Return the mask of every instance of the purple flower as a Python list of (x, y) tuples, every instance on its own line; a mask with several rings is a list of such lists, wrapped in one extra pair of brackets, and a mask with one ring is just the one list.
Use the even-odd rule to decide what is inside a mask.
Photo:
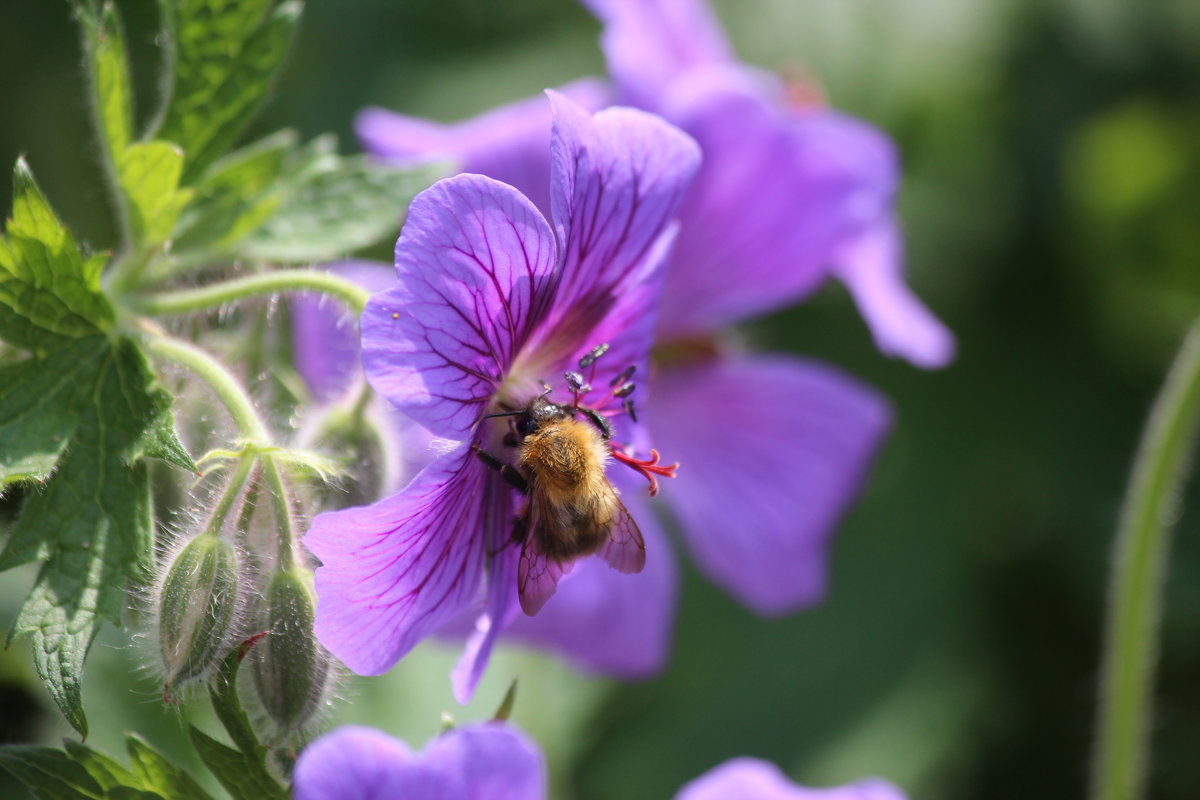
[(800, 787), (791, 782), (774, 764), (751, 758), (738, 758), (727, 762), (685, 785), (676, 796), (674, 800), (905, 800), (905, 795), (895, 786), (881, 779), (866, 779), (841, 787), (818, 789)]
[(314, 741), (302, 751), (292, 774), (295, 800), (476, 800), (538, 800), (545, 797), (545, 770), (540, 750), (519, 731), (510, 725), (495, 722), (450, 730), (429, 743), (422, 753), (413, 753), (404, 742), (367, 727), (344, 726)]
[[(705, 158), (680, 210), (680, 230), (667, 272), (655, 338), (654, 368), (643, 415), (658, 446), (687, 465), (665, 496), (701, 569), (760, 614), (785, 614), (819, 601), (826, 592), (827, 552), (834, 527), (857, 494), (891, 417), (885, 400), (832, 367), (789, 356), (747, 354), (724, 332), (728, 327), (800, 300), (833, 276), (849, 286), (884, 352), (903, 356), (921, 366), (941, 366), (953, 355), (953, 339), (903, 285), (899, 232), (892, 208), (898, 177), (897, 158), (887, 137), (863, 123), (824, 108), (790, 106), (782, 81), (737, 62), (713, 16), (699, 0), (587, 0), (605, 24), (603, 45), (622, 98), (661, 114), (698, 139)], [(541, 618), (522, 623), (527, 640), (562, 643), (577, 635), (567, 608), (560, 600), (564, 626)], [(525, 133), (537, 120), (519, 104), (491, 114)], [(407, 141), (409, 157), (444, 155), (455, 141)], [(536, 162), (506, 165), (507, 174), (539, 175)], [(603, 670), (597, 654), (570, 649), (571, 654)], [(479, 147), (462, 156), (473, 164), (487, 162)], [(648, 646), (641, 636), (621, 652)], [(481, 123), (468, 121), (455, 130), (476, 130)], [(526, 112), (525, 126), (512, 120)], [(381, 140), (368, 142), (379, 153)]]
[[(506, 184), (469, 173), (437, 183), (414, 200), (396, 249), (397, 286), (373, 296), (362, 318), (364, 369), (376, 392), (444, 442), (443, 452), (402, 491), (371, 506), (320, 514), (304, 540), (323, 565), (316, 571), (318, 637), (329, 650), (360, 675), (383, 673), (427, 634), (486, 598), (486, 612), (455, 675), (455, 692), (465, 703), (485, 666), (496, 637), (516, 615), (518, 600), (527, 613), (536, 613), (574, 564), (533, 534), (514, 547), (514, 520), (519, 518), (535, 532), (548, 513), (535, 494), (531, 509), (518, 502), (519, 471), (486, 466), (486, 453), (501, 454), (514, 418), (490, 418), (500, 412), (590, 407), (595, 428), (581, 424), (598, 445), (613, 426), (611, 455), (653, 479), (656, 458), (637, 460), (643, 438), (631, 415), (621, 415), (628, 367), (644, 375), (655, 319), (664, 261), (674, 236), (671, 220), (700, 156), (692, 140), (654, 116), (619, 107), (590, 116), (570, 101), (550, 91), (553, 116), (550, 197), (554, 229), (525, 196)], [(615, 510), (613, 534), (592, 549), (620, 572), (637, 572), (644, 557), (636, 526)], [(605, 443), (596, 456), (601, 470), (610, 450)], [(597, 345), (609, 346), (602, 358), (591, 359)], [(557, 380), (547, 397), (542, 383)]]

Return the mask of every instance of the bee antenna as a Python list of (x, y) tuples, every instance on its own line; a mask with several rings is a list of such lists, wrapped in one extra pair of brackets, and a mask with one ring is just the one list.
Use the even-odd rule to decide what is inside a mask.
[(482, 419), (505, 417), (518, 416), (526, 412), (523, 410), (515, 410), (517, 411), (499, 412), (485, 415), (479, 419)]

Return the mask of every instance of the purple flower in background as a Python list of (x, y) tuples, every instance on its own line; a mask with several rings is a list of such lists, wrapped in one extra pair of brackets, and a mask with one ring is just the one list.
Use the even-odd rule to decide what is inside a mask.
[[(565, 98), (549, 92), (553, 115), (550, 197), (554, 229), (525, 196), (506, 184), (478, 175), (462, 175), (437, 183), (414, 200), (396, 249), (397, 286), (372, 297), (362, 318), (364, 369), (376, 392), (444, 442), (443, 452), (402, 491), (370, 506), (320, 514), (304, 540), (323, 565), (316, 571), (318, 605), (315, 629), (322, 643), (354, 671), (369, 675), (386, 671), (428, 633), (477, 604), (486, 573), (486, 611), (454, 676), (456, 693), (465, 703), (482, 673), (496, 637), (516, 615), (517, 599), (529, 614), (538, 610), (573, 563), (529, 545), (513, 548), (513, 520), (521, 517), (536, 531), (537, 508), (522, 511), (514, 485), (522, 478), (512, 466), (489, 468), (481, 454), (502, 452), (513, 420), (490, 416), (530, 408), (590, 406), (596, 429), (615, 428), (611, 454), (653, 480), (657, 458), (635, 459), (642, 437), (631, 415), (620, 416), (629, 368), (643, 374), (655, 323), (663, 265), (673, 237), (672, 218), (700, 157), (693, 141), (656, 117), (631, 109), (613, 108), (591, 116)], [(620, 518), (609, 541), (595, 552), (624, 573), (641, 570), (640, 538)], [(567, 385), (542, 389), (559, 375)], [(602, 358), (592, 358), (597, 345), (609, 346)], [(579, 366), (584, 375), (565, 375)]]
[(905, 795), (897, 787), (881, 779), (866, 779), (841, 787), (818, 789), (800, 787), (791, 782), (774, 764), (751, 758), (738, 758), (727, 762), (685, 785), (674, 800), (905, 800)]
[(604, 24), (602, 45), (621, 100), (660, 114), (694, 136), (704, 151), (704, 164), (680, 214), (683, 227), (667, 281), (661, 327), (668, 336), (699, 334), (792, 304), (834, 276), (847, 285), (882, 351), (925, 367), (943, 367), (953, 355), (953, 337), (913, 296), (902, 280), (902, 245), (892, 205), (899, 180), (898, 160), (891, 142), (879, 130), (822, 106), (791, 104), (788, 86), (776, 76), (738, 62), (709, 8), (700, 0), (582, 0)]
[(519, 731), (510, 725), (494, 722), (450, 730), (432, 741), (421, 753), (413, 753), (405, 743), (372, 728), (343, 726), (315, 740), (302, 751), (292, 774), (295, 800), (474, 800), (538, 800), (545, 797), (545, 770), (540, 750)]

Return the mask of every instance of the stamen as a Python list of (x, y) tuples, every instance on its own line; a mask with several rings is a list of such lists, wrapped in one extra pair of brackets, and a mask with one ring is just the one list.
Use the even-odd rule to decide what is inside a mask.
[(676, 477), (676, 471), (679, 466), (678, 462), (668, 465), (661, 465), (659, 452), (655, 449), (651, 449), (649, 459), (637, 459), (625, 453), (618, 447), (613, 447), (612, 452), (614, 458), (631, 467), (643, 475), (649, 481), (649, 493), (651, 497), (656, 496), (660, 488), (655, 475), (672, 478)]
[(635, 372), (636, 369), (636, 365), (630, 365), (618, 375), (611, 380), (610, 387), (615, 387), (628, 382)]
[(617, 398), (625, 398), (632, 394), (636, 387), (635, 383), (627, 382), (612, 391), (612, 395)]
[(606, 343), (597, 346), (580, 358), (578, 365), (581, 370), (586, 369), (594, 364), (594, 362), (608, 351), (610, 345)]

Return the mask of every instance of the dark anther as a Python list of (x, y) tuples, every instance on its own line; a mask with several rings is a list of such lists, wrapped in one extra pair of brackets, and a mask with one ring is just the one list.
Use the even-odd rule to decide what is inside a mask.
[(633, 401), (630, 399), (626, 399), (622, 405), (634, 423), (638, 422), (637, 416)]
[(595, 361), (607, 352), (609, 348), (609, 344), (605, 343), (597, 346), (580, 358), (578, 365), (581, 370), (586, 369), (592, 365)]
[(636, 369), (636, 365), (630, 365), (610, 382), (610, 387), (616, 387), (624, 383), (628, 382), (633, 375)]
[(618, 398), (625, 398), (632, 394), (636, 387), (636, 385), (632, 382), (628, 382), (613, 390), (613, 395)]
[(573, 393), (580, 394), (584, 393), (585, 384), (583, 375), (577, 372), (568, 371), (564, 373), (564, 379), (568, 387)]
[(607, 440), (611, 439), (613, 435), (613, 430), (608, 420), (603, 416), (594, 410), (589, 408), (579, 408), (580, 412), (600, 431), (602, 439)]

